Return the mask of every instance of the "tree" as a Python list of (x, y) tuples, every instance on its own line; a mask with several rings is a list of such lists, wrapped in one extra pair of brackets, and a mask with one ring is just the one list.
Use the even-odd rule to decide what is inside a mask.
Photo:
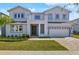
[(12, 18), (9, 16), (7, 16), (3, 15), (5, 16), (0, 16), (0, 27), (4, 26), (4, 25), (12, 22)]
[(69, 3), (62, 6), (65, 8), (72, 5), (76, 8), (74, 8), (73, 9), (77, 8), (75, 9), (77, 9), (76, 12), (79, 12), (79, 3)]
[(0, 27), (1, 35), (0, 33), (1, 36), (5, 36), (5, 32), (4, 34), (5, 30), (4, 29), (6, 24), (8, 24), (12, 22), (12, 18), (9, 16), (4, 15), (0, 16)]

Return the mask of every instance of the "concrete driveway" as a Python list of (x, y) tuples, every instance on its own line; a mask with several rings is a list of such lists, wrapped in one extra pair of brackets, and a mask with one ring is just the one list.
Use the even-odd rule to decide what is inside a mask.
[(79, 39), (74, 38), (70, 37), (71, 38), (65, 38), (64, 40), (62, 39), (58, 40), (54, 40), (56, 41), (62, 45), (69, 49), (69, 51), (79, 51)]

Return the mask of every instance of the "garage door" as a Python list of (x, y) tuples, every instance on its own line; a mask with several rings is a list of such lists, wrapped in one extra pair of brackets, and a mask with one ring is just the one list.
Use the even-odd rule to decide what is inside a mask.
[(52, 37), (65, 37), (69, 36), (69, 29), (67, 28), (62, 28), (64, 29), (59, 28), (55, 29), (57, 28), (50, 28), (49, 31), (49, 36)]

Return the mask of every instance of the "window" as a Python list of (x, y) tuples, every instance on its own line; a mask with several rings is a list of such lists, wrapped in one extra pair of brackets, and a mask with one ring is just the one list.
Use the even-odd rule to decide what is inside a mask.
[(10, 31), (13, 32), (14, 32), (14, 25), (10, 25)]
[(20, 13), (18, 13), (18, 18), (20, 18)]
[(52, 14), (48, 14), (48, 20), (52, 20), (53, 18)]
[(17, 14), (14, 14), (14, 18), (17, 18)]
[(40, 19), (40, 15), (35, 15), (35, 19)]
[(14, 16), (14, 18), (24, 18), (24, 14), (22, 13), (15, 13)]
[(63, 14), (63, 19), (66, 19), (66, 14)]
[(16, 25), (14, 29), (16, 33), (17, 31), (18, 33), (18, 25)]
[(21, 24), (19, 27), (19, 31), (22, 32), (23, 30), (23, 28)]
[(56, 19), (59, 19), (59, 14), (56, 14)]
[(44, 34), (44, 24), (40, 24), (40, 33), (43, 34)]
[(13, 32), (22, 32), (23, 30), (23, 26), (21, 25), (10, 25), (10, 31)]
[(24, 14), (22, 12), (21, 14), (21, 18), (24, 18)]

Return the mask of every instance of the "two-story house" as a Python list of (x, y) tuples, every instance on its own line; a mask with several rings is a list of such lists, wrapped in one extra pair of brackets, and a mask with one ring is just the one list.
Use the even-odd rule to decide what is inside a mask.
[(10, 16), (13, 18), (14, 22), (9, 24), (6, 24), (6, 36), (20, 36), (24, 34), (26, 34), (30, 36), (45, 37), (43, 36), (54, 37), (66, 37), (71, 36), (71, 29), (72, 31), (71, 26), (69, 23), (69, 15), (70, 11), (68, 10), (57, 6), (53, 8), (46, 10), (42, 12), (33, 12), (30, 10), (26, 8), (19, 6), (18, 6), (13, 8), (9, 10), (8, 11)]

